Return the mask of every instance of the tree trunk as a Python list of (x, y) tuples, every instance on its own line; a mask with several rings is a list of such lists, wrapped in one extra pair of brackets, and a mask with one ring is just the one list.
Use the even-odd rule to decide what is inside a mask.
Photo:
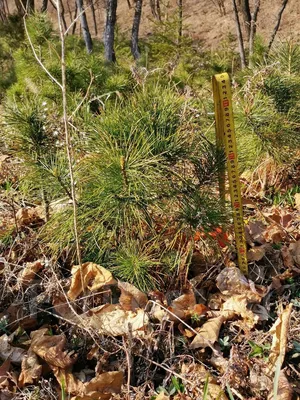
[(116, 58), (114, 50), (114, 38), (115, 30), (116, 16), (117, 4), (117, 0), (107, 0), (106, 5), (107, 16), (106, 17), (106, 23), (104, 37), (105, 53), (105, 57), (108, 62), (116, 62)]
[(285, 9), (288, 2), (288, 0), (283, 0), (281, 7), (278, 13), (276, 25), (275, 26), (269, 43), (268, 46), (267, 54), (269, 54), (271, 48), (274, 41), (276, 35), (279, 29), (281, 21), (282, 15)]
[(76, 0), (76, 2), (79, 14), (80, 14), (80, 19), (83, 37), (86, 47), (88, 54), (90, 54), (91, 53), (93, 49), (93, 45), (89, 29), (88, 25), (85, 10), (84, 12), (83, 0)]
[(34, 12), (34, 0), (15, 0), (15, 3), (19, 14), (23, 15), (25, 14), (29, 14)]
[(177, 0), (178, 10), (178, 45), (181, 42), (183, 26), (183, 0)]
[(239, 50), (241, 62), (241, 65), (242, 69), (246, 67), (246, 61), (245, 54), (244, 45), (241, 28), (240, 23), (237, 6), (236, 1), (237, 0), (232, 0), (233, 4), (233, 9), (235, 17), (236, 26), (238, 43), (239, 45)]
[[(77, 4), (75, 1), (75, 6), (74, 19), (72, 20), (76, 20), (78, 11)], [(74, 36), (76, 29), (76, 23), (77, 25), (76, 21), (75, 21), (72, 28), (72, 33)]]
[(136, 0), (135, 5), (135, 10), (132, 28), (131, 43), (131, 51), (134, 58), (136, 60), (140, 58), (140, 53), (138, 45), (140, 23), (142, 11), (142, 4), (143, 0)]
[(93, 21), (94, 27), (95, 36), (97, 36), (98, 35), (97, 22), (95, 13), (94, 0), (88, 0), (88, 4), (89, 4), (91, 9)]
[(248, 41), (250, 37), (251, 21), (251, 15), (249, 3), (249, 0), (241, 0), (241, 8), (243, 16), (245, 27), (245, 28), (247, 35), (247, 36)]
[(49, 0), (43, 0), (42, 2), (41, 11), (42, 13), (47, 11), (48, 1)]
[(251, 18), (251, 22), (249, 42), (249, 66), (251, 67), (253, 66), (252, 62), (254, 43), (256, 33), (256, 29), (257, 17), (259, 12), (260, 6), (260, 0), (255, 0), (255, 8)]

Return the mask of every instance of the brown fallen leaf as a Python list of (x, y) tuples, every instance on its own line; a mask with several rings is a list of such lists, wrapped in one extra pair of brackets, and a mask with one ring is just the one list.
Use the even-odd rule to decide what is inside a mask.
[(269, 354), (267, 370), (267, 375), (272, 375), (279, 366), (281, 367), (286, 353), (288, 336), (291, 314), (293, 305), (291, 302), (283, 311), (281, 310), (277, 319), (271, 328), (269, 332), (273, 335), (271, 349)]
[(295, 263), (299, 265), (300, 265), (300, 240), (297, 240), (299, 241), (290, 244), (289, 249)]
[(97, 290), (106, 285), (116, 284), (116, 281), (113, 277), (110, 271), (99, 265), (95, 264), (91, 262), (87, 262), (79, 266), (80, 265), (73, 266), (71, 271), (72, 275), (71, 287), (68, 292), (68, 297), (72, 300), (76, 299), (86, 288), (92, 291)]
[(259, 261), (265, 256), (266, 252), (265, 246), (261, 245), (263, 246), (256, 246), (248, 250), (247, 255), (248, 262), (257, 261)]
[[(283, 370), (280, 371), (280, 372), (278, 384), (278, 390), (276, 396), (276, 400), (291, 400), (294, 393), (292, 386), (289, 382)], [(274, 400), (274, 393), (272, 393), (268, 396), (267, 400)]]
[(284, 241), (287, 237), (287, 234), (282, 227), (277, 224), (273, 224), (269, 226), (268, 226), (265, 231), (264, 233), (264, 237), (267, 242), (275, 243), (279, 243)]
[(251, 329), (260, 321), (260, 316), (253, 313), (248, 307), (249, 300), (246, 293), (245, 295), (239, 295), (230, 297), (222, 306), (221, 311), (222, 309), (222, 315), (227, 319), (231, 319), (234, 315), (239, 316), (243, 318), (243, 323), (249, 328), (247, 329)]
[(155, 400), (168, 400), (171, 398), (163, 393), (165, 392), (160, 392), (155, 398)]
[(295, 207), (299, 212), (300, 210), (300, 193), (296, 193), (294, 196), (295, 203)]
[(10, 359), (6, 359), (8, 360), (4, 361), (0, 368), (0, 388), (2, 389), (8, 386), (8, 373), (10, 369), (11, 363)]
[(21, 368), (21, 374), (20, 374), (18, 382), (20, 387), (22, 387), (26, 385), (27, 384), (32, 384), (38, 381), (41, 375), (42, 371), (42, 366), (39, 362), (37, 356), (30, 348), (28, 352), (24, 357), (22, 361)]
[(134, 334), (143, 334), (147, 328), (149, 323), (149, 318), (146, 312), (142, 309), (138, 309), (134, 312), (130, 311), (126, 311), (117, 304), (115, 305), (108, 304), (89, 310), (88, 315), (84, 316), (88, 325), (97, 330), (99, 334), (111, 336), (117, 336), (128, 335), (130, 331)]
[(109, 400), (113, 394), (117, 394), (121, 392), (121, 388), (123, 381), (123, 372), (119, 371), (111, 372), (107, 372), (99, 375), (95, 377), (88, 382), (84, 383), (74, 377), (74, 376), (71, 372), (54, 367), (53, 370), (55, 376), (59, 384), (64, 386), (64, 390), (70, 395), (75, 395), (70, 399), (77, 400)]
[(18, 277), (18, 283), (21, 285), (27, 285), (34, 279), (36, 274), (43, 268), (43, 263), (39, 260), (32, 262), (27, 262), (24, 269), (21, 271)]
[(283, 261), (283, 263), (285, 267), (290, 269), (293, 268), (294, 264), (294, 260), (290, 250), (289, 249), (285, 244), (281, 249), (281, 254)]
[(265, 242), (264, 234), (266, 227), (266, 225), (261, 221), (250, 221), (247, 227), (248, 229), (249, 234), (253, 242), (260, 244), (264, 244)]
[(195, 329), (198, 333), (195, 337), (190, 345), (191, 350), (192, 349), (201, 348), (199, 347), (204, 348), (214, 344), (218, 339), (219, 337), (219, 333), (222, 325), (225, 320), (226, 319), (222, 316), (218, 316), (220, 317), (213, 318), (209, 320), (205, 323), (203, 325), (201, 328), (197, 328)]
[(66, 351), (64, 350), (66, 343), (66, 337), (63, 335), (50, 335), (48, 329), (49, 328), (42, 328), (38, 330), (31, 333), (31, 344), (30, 349), (51, 366), (62, 368), (67, 368), (74, 364), (77, 358), (77, 355), (71, 355)]
[(118, 284), (118, 288), (119, 287), (121, 291), (121, 295), (119, 301), (120, 304), (122, 308), (126, 311), (134, 311), (139, 308), (143, 308), (147, 305), (148, 300), (147, 296), (133, 285), (129, 283), (125, 282), (120, 282), (119, 280)]
[(21, 364), (22, 358), (25, 356), (26, 352), (24, 349), (17, 347), (12, 346), (10, 343), (11, 339), (8, 335), (5, 334), (0, 337), (0, 358), (4, 360), (9, 359), (13, 363), (17, 364)]
[(17, 211), (16, 215), (16, 219), (18, 223), (18, 226), (22, 227), (34, 224), (38, 224), (43, 223), (44, 219), (44, 217), (42, 214), (42, 209), (38, 207), (34, 207), (30, 208), (22, 208)]

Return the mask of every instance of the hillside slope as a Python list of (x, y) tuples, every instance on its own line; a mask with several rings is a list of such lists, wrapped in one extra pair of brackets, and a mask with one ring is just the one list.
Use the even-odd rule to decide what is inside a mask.
[[(205, 48), (216, 48), (222, 40), (227, 38), (230, 35), (236, 36), (235, 26), (231, 0), (224, 0), (226, 14), (222, 16), (217, 5), (217, 0), (183, 0), (185, 33), (192, 36), (193, 39), (202, 41)], [(300, 3), (298, 0), (289, 0), (288, 4), (283, 14), (281, 25), (278, 35), (278, 39), (292, 38), (297, 39), (300, 37)], [(274, 27), (282, 0), (262, 0), (260, 12), (258, 17), (257, 32), (268, 42)], [(129, 9), (128, 0), (119, 0), (118, 9), (118, 23), (119, 31), (126, 34), (129, 38), (134, 8)], [(148, 36), (153, 30), (153, 18), (150, 8), (149, 0), (143, 2), (144, 3), (141, 27), (141, 36)], [(98, 30), (97, 37), (102, 38), (105, 21), (105, 0), (94, 0)], [(176, 12), (176, 0), (161, 1), (162, 18), (166, 19)], [(71, 20), (70, 15), (74, 15), (74, 5), (75, 1), (69, 0), (63, 0), (67, 24)], [(91, 32), (95, 36), (91, 10), (89, 7), (87, 14)], [(55, 19), (55, 10), (49, 1), (49, 12)], [(41, 0), (37, 0), (36, 5), (38, 9), (40, 8)], [(79, 23), (75, 31), (80, 32)], [(132, 4), (134, 0), (129, 0)]]

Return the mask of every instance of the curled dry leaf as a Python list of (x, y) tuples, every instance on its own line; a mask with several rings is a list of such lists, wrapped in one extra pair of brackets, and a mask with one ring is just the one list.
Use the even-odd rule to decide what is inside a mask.
[(5, 334), (0, 337), (0, 358), (4, 360), (9, 359), (13, 363), (17, 364), (21, 364), (22, 359), (26, 353), (24, 349), (17, 347), (12, 346), (10, 343), (11, 339), (8, 335)]
[(248, 250), (247, 255), (248, 262), (257, 261), (259, 261), (265, 256), (266, 252), (265, 246), (257, 246)]
[(265, 242), (264, 233), (266, 228), (266, 224), (265, 226), (262, 221), (250, 221), (247, 227), (247, 228), (249, 235), (253, 242), (260, 244), (264, 244)]
[(271, 350), (269, 355), (268, 362), (267, 373), (270, 374), (274, 373), (276, 368), (278, 368), (278, 364), (282, 366), (286, 352), (290, 319), (293, 305), (289, 304), (286, 309), (282, 311), (272, 327), (269, 332), (273, 335), (272, 342)]
[(73, 323), (77, 325), (81, 325), (81, 319), (79, 315), (77, 313), (77, 307), (75, 303), (71, 305), (65, 295), (61, 293), (54, 295), (52, 302), (55, 311), (67, 321)]
[(21, 285), (27, 285), (34, 279), (36, 274), (43, 268), (43, 263), (39, 260), (32, 262), (27, 262), (24, 269), (21, 271), (18, 277), (18, 283)]
[(63, 335), (50, 335), (47, 328), (42, 328), (38, 330), (31, 333), (31, 344), (30, 349), (49, 364), (51, 367), (53, 366), (61, 368), (67, 368), (74, 364), (77, 358), (77, 355), (73, 355), (68, 354), (68, 352), (64, 350), (66, 343), (66, 337)]
[(72, 267), (72, 277), (71, 286), (68, 292), (68, 297), (72, 300), (76, 299), (86, 288), (92, 291), (97, 290), (106, 285), (115, 284), (116, 282), (112, 275), (110, 271), (99, 265), (95, 264), (91, 262), (86, 262), (80, 266), (78, 265)]
[(57, 380), (60, 385), (64, 384), (64, 389), (67, 393), (76, 396), (71, 399), (82, 400), (109, 400), (113, 394), (117, 394), (121, 392), (121, 388), (123, 381), (123, 373), (120, 371), (108, 372), (98, 375), (88, 382), (84, 383), (74, 377), (74, 376), (71, 372), (54, 367), (53, 371)]
[(8, 386), (8, 374), (10, 369), (11, 363), (10, 359), (6, 359), (8, 360), (4, 361), (0, 368), (0, 388), (2, 389)]
[(18, 382), (20, 387), (22, 387), (26, 385), (27, 384), (32, 384), (39, 380), (40, 377), (42, 372), (42, 366), (39, 362), (37, 355), (31, 350), (29, 348), (28, 354), (24, 356), (21, 366), (21, 374), (20, 374)]
[(203, 325), (201, 328), (197, 328), (195, 329), (198, 333), (195, 337), (190, 345), (191, 350), (192, 349), (201, 348), (199, 347), (204, 348), (214, 344), (218, 339), (219, 337), (219, 333), (222, 325), (225, 320), (226, 319), (222, 316), (218, 316), (220, 317), (213, 318), (209, 320), (205, 323)]
[(85, 317), (88, 325), (97, 330), (99, 334), (111, 336), (117, 336), (128, 335), (129, 331), (135, 334), (143, 334), (147, 328), (149, 323), (149, 318), (143, 309), (138, 309), (134, 312), (130, 311), (126, 311), (119, 306), (121, 305), (113, 305), (107, 304), (90, 310), (88, 316)]
[(121, 295), (119, 301), (120, 304), (122, 308), (126, 311), (134, 311), (139, 308), (143, 308), (147, 305), (148, 300), (147, 296), (133, 285), (129, 283), (125, 282), (120, 282), (119, 280), (118, 284), (118, 288), (119, 287), (121, 291)]

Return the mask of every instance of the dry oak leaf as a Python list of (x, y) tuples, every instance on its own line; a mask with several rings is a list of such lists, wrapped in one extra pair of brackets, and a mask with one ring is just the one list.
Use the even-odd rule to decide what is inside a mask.
[(300, 265), (300, 240), (297, 240), (299, 241), (290, 244), (289, 249), (293, 258), (294, 262), (299, 265)]
[(213, 318), (204, 323), (202, 327), (201, 328), (197, 328), (195, 329), (198, 333), (195, 337), (190, 345), (191, 350), (192, 349), (201, 348), (199, 347), (204, 348), (214, 344), (218, 339), (219, 337), (219, 333), (222, 325), (225, 320), (226, 319), (222, 316), (218, 316), (220, 317)]
[(74, 364), (77, 358), (77, 355), (71, 355), (66, 351), (64, 350), (66, 343), (66, 337), (63, 335), (49, 335), (49, 331), (48, 328), (42, 328), (38, 330), (31, 333), (31, 344), (30, 349), (49, 364), (51, 367), (53, 366), (61, 368), (67, 368)]
[(100, 334), (111, 336), (118, 336), (127, 335), (131, 332), (134, 334), (144, 334), (149, 324), (149, 318), (146, 312), (142, 309), (138, 309), (134, 312), (130, 311), (126, 311), (118, 305), (107, 304), (90, 310), (85, 317), (87, 324), (96, 330)]
[(250, 310), (249, 310), (247, 306), (249, 301), (247, 294), (243, 295), (239, 295), (230, 297), (222, 306), (221, 311), (222, 309), (222, 315), (227, 319), (231, 319), (235, 315), (243, 317), (243, 321), (250, 330), (260, 321), (260, 316), (255, 314)]
[(10, 359), (6, 359), (8, 360), (4, 361), (0, 368), (0, 388), (3, 389), (3, 388), (8, 386), (9, 384), (8, 380), (9, 376), (10, 375), (8, 375), (11, 364), (11, 363)]
[(148, 297), (142, 292), (133, 285), (129, 283), (119, 281), (118, 286), (121, 291), (121, 295), (119, 301), (120, 304), (122, 308), (126, 311), (134, 311), (139, 308), (144, 308), (146, 305), (148, 301)]
[(21, 364), (22, 359), (26, 353), (24, 349), (17, 347), (12, 346), (10, 343), (11, 339), (8, 335), (5, 334), (0, 337), (0, 358), (5, 360), (9, 358), (11, 362), (17, 364)]
[(29, 348), (28, 354), (24, 356), (21, 366), (21, 373), (18, 380), (19, 386), (22, 387), (27, 384), (32, 384), (38, 381), (42, 373), (42, 366), (39, 362), (37, 355), (30, 349)]
[(21, 285), (26, 285), (30, 283), (35, 277), (35, 276), (43, 267), (43, 263), (39, 260), (32, 262), (27, 262), (24, 269), (21, 271), (18, 277), (18, 283)]
[(71, 300), (75, 300), (87, 287), (91, 291), (97, 290), (106, 285), (116, 284), (116, 281), (113, 277), (110, 271), (99, 265), (95, 264), (91, 262), (87, 262), (81, 265), (73, 266), (71, 272), (72, 275), (71, 286), (68, 292), (68, 296)]
[(261, 221), (250, 221), (246, 228), (247, 228), (249, 234), (252, 241), (256, 243), (263, 244), (265, 243), (264, 232), (266, 228), (266, 225)]
[(60, 385), (64, 384), (64, 388), (67, 393), (76, 396), (71, 398), (71, 400), (109, 400), (113, 394), (117, 394), (121, 392), (121, 389), (123, 381), (123, 372), (119, 371), (112, 372), (108, 372), (98, 375), (88, 382), (84, 383), (74, 377), (74, 376), (71, 372), (54, 367), (53, 370), (55, 376)]

